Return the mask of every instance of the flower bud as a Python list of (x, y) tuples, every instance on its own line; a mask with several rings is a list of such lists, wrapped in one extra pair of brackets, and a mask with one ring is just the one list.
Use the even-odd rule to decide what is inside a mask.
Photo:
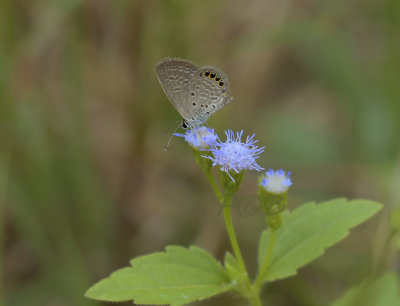
[(292, 184), (290, 177), (290, 172), (286, 175), (282, 169), (275, 171), (270, 169), (266, 174), (260, 177), (260, 181), (259, 185), (258, 194), (260, 205), (265, 214), (268, 226), (274, 229), (277, 229), (281, 227), (282, 223), (281, 213), (286, 209), (287, 205), (287, 195), (288, 189)]

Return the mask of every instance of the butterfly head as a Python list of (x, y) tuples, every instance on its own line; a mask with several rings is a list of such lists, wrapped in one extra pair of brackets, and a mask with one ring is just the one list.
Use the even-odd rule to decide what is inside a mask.
[(189, 128), (189, 124), (188, 123), (184, 118), (181, 123), (181, 127), (184, 129), (188, 129)]

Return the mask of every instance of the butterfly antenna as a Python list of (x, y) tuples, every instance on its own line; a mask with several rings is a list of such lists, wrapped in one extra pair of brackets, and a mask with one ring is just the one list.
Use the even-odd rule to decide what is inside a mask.
[[(169, 127), (164, 131), (164, 134), (166, 134), (170, 132), (176, 125), (178, 122), (180, 125), (181, 121), (182, 120), (178, 120), (176, 121), (175, 122), (175, 123)], [(177, 128), (175, 128), (174, 132), (175, 132)]]
[(180, 127), (181, 123), (179, 123), (179, 124), (174, 130), (168, 141), (167, 145), (164, 147), (164, 151), (168, 151), (167, 150), (174, 135), (178, 128)]

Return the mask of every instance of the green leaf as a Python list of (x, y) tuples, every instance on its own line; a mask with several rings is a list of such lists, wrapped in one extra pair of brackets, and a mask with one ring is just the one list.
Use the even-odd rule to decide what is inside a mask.
[(245, 297), (247, 297), (249, 292), (248, 281), (248, 275), (246, 271), (243, 271), (239, 264), (237, 260), (230, 252), (226, 252), (225, 257), (224, 263), (225, 267), (225, 270), (232, 284), (236, 284), (235, 285), (233, 289), (235, 291), (239, 294)]
[(158, 305), (162, 304), (181, 305), (197, 300), (201, 300), (232, 289), (233, 285), (230, 282), (223, 267), (208, 253), (204, 250), (193, 246), (189, 249), (176, 246), (168, 246), (166, 251), (143, 256), (131, 260), (132, 267), (123, 268), (111, 274), (111, 276), (102, 280), (93, 286), (86, 292), (86, 296), (95, 300), (116, 302), (123, 301), (132, 300), (137, 304), (149, 304)]
[[(271, 281), (291, 276), (296, 274), (298, 269), (323, 254), (325, 249), (333, 245), (347, 236), (349, 229), (361, 223), (369, 218), (381, 209), (382, 205), (376, 202), (365, 200), (356, 200), (348, 201), (343, 198), (320, 203), (318, 206), (314, 203), (308, 203), (303, 205), (290, 213), (286, 211), (282, 214), (283, 218), (283, 226), (276, 233), (276, 240), (269, 267), (264, 281)], [(271, 231), (267, 230), (262, 233), (259, 246), (258, 262), (260, 267), (266, 256), (270, 232)]]
[(235, 279), (238, 275), (242, 273), (241, 270), (240, 266), (238, 262), (234, 256), (229, 252), (226, 252), (225, 255), (224, 263), (226, 272), (230, 280), (231, 280)]
[(387, 306), (400, 305), (400, 296), (399, 289), (400, 283), (398, 277), (393, 273), (388, 273), (371, 282), (365, 281), (360, 284), (349, 289), (345, 294), (332, 304), (332, 306), (355, 306), (359, 305), (368, 306)]

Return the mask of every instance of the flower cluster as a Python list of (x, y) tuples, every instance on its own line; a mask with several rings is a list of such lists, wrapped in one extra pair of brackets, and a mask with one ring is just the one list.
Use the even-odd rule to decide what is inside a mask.
[[(264, 169), (257, 164), (256, 160), (264, 150), (266, 148), (257, 146), (258, 140), (255, 140), (255, 134), (248, 136), (242, 142), (243, 130), (235, 133), (231, 130), (225, 130), (226, 140), (222, 141), (215, 133), (213, 129), (203, 126), (199, 126), (186, 131), (185, 134), (175, 133), (175, 136), (183, 137), (193, 149), (209, 152), (210, 153), (201, 156), (212, 161), (212, 166), (217, 166), (229, 176), (234, 181), (232, 174), (238, 174), (245, 170), (253, 170), (260, 171)], [(282, 169), (274, 171), (271, 168), (261, 179), (260, 185), (268, 192), (277, 194), (281, 193), (285, 193), (292, 184), (290, 177), (290, 170), (287, 174)]]
[[(215, 166), (219, 167), (219, 182), (225, 196), (230, 196), (237, 192), (243, 179), (246, 170), (253, 170), (260, 171), (264, 169), (255, 162), (265, 148), (257, 145), (258, 141), (255, 138), (255, 134), (248, 136), (242, 142), (243, 130), (235, 133), (231, 130), (225, 131), (226, 139), (224, 142), (215, 134), (213, 129), (202, 126), (186, 131), (186, 134), (174, 134), (177, 136), (183, 137), (193, 149), (196, 162), (202, 170), (206, 172), (215, 192), (221, 203), (223, 203), (224, 199), (215, 183), (210, 171)], [(266, 173), (259, 178), (258, 199), (260, 206), (265, 214), (267, 224), (271, 229), (276, 230), (282, 226), (282, 218), (281, 213), (287, 208), (287, 192), (292, 183), (290, 176), (290, 171), (287, 173), (281, 169), (276, 170), (269, 169)]]
[(264, 147), (259, 147), (255, 144), (259, 141), (254, 139), (255, 135), (247, 136), (244, 143), (241, 139), (243, 134), (243, 130), (236, 133), (236, 138), (232, 129), (225, 132), (227, 138), (225, 142), (222, 142), (218, 137), (216, 142), (211, 145), (210, 151), (212, 152), (213, 156), (204, 156), (213, 161), (213, 166), (219, 166), (221, 170), (226, 172), (233, 180), (228, 171), (233, 171), (237, 173), (244, 170), (254, 170), (258, 171), (263, 170), (255, 161), (264, 150)]

